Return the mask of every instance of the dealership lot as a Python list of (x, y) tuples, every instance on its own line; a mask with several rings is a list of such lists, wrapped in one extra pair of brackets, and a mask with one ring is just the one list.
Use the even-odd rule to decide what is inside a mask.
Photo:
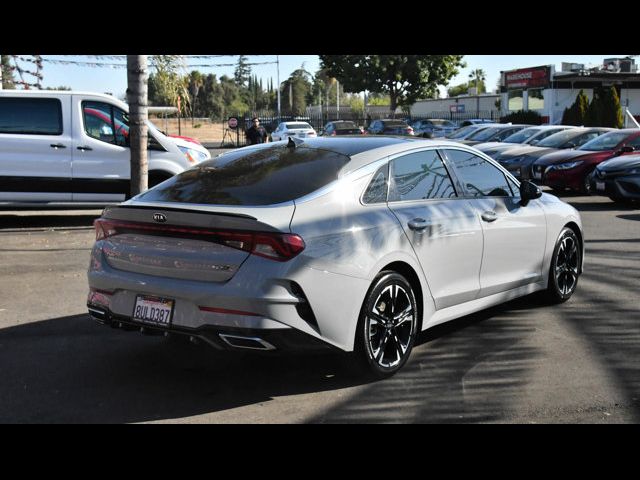
[(407, 366), (391, 379), (367, 384), (344, 369), (343, 357), (286, 355), (279, 357), (219, 353), (207, 347), (103, 327), (88, 318), (85, 304), (87, 292), (86, 271), (94, 235), (91, 223), (101, 210), (0, 211), (0, 378), (0, 423), (101, 422), (267, 423), (340, 422), (588, 422), (603, 423), (638, 422), (640, 418), (640, 328), (638, 321), (637, 287), (640, 283), (640, 209), (617, 206), (604, 197), (568, 196), (564, 199), (581, 210), (587, 243), (585, 270), (573, 299), (561, 306), (544, 306), (531, 296), (458, 320), (423, 334)]

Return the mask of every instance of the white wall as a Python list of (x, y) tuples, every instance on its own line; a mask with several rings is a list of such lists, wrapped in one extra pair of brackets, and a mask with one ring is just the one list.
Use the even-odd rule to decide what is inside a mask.
[(433, 99), (417, 101), (411, 108), (411, 115), (414, 116), (428, 115), (435, 112), (449, 112), (452, 105), (465, 105), (465, 113), (472, 113), (479, 109), (481, 111), (496, 111), (495, 102), (501, 96), (497, 95), (481, 95), (477, 96), (451, 97), (444, 99)]

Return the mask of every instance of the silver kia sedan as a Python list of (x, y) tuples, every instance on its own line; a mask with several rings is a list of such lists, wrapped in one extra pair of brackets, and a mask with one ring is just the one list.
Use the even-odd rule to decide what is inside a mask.
[(90, 258), (88, 310), (101, 323), (131, 329), (189, 336), (220, 348), (270, 351), (321, 347), (350, 353), (366, 374), (381, 377), (392, 375), (406, 363), (418, 333), (443, 322), (540, 290), (552, 302), (564, 302), (575, 292), (584, 257), (581, 221), (578, 211), (529, 182), (520, 183), (490, 157), (470, 147), (445, 140), (413, 139), (409, 137), (342, 137), (291, 140), (242, 148), (204, 162), (105, 212), (95, 221), (96, 241)]

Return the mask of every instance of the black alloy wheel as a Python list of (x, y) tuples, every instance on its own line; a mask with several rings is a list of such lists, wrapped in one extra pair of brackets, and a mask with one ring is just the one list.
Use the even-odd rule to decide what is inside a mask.
[(393, 375), (404, 365), (409, 357), (414, 344), (419, 323), (417, 305), (414, 292), (408, 281), (398, 273), (390, 271), (383, 271), (376, 277), (362, 307), (356, 337), (355, 351), (361, 366), (369, 374), (376, 378), (384, 378)]
[(552, 257), (549, 275), (549, 284), (546, 292), (548, 300), (554, 303), (561, 303), (567, 301), (572, 295), (576, 289), (580, 272), (582, 249), (578, 238), (576, 234), (571, 228), (565, 227), (558, 238)]

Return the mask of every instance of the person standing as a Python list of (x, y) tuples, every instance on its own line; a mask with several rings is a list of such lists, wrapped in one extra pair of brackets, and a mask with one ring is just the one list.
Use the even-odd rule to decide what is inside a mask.
[(255, 117), (252, 120), (252, 126), (246, 130), (246, 137), (249, 145), (264, 143), (268, 143), (268, 135), (265, 128), (260, 125), (259, 118)]

